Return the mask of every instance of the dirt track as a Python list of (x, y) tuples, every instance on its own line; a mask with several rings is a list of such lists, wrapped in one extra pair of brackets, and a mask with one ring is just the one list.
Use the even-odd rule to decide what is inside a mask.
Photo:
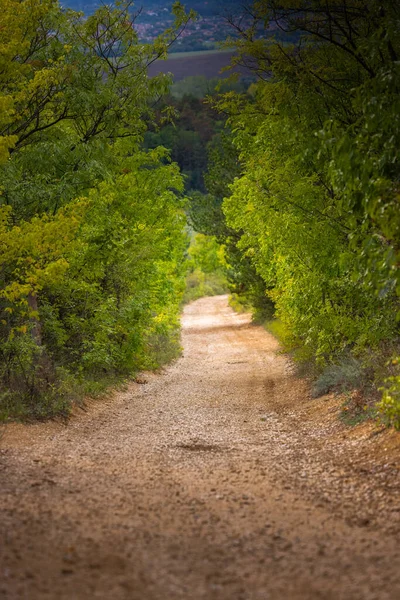
[(295, 378), (284, 358), (276, 354), (277, 342), (262, 329), (249, 324), (247, 315), (236, 315), (228, 308), (226, 297), (199, 300), (186, 308), (183, 323), (184, 357), (161, 374), (147, 376), (147, 385), (131, 384), (126, 390), (90, 406), (88, 412), (73, 416), (69, 424), (8, 425), (0, 444), (0, 598), (35, 600), (59, 599), (150, 600), (394, 600), (400, 597), (399, 540), (400, 505), (399, 494), (399, 434), (378, 431), (371, 424), (348, 430), (337, 419), (338, 399), (310, 400), (306, 383)]

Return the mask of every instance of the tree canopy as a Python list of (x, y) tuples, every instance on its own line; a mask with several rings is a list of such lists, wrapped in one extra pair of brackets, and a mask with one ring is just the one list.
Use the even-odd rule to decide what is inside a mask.
[(5, 414), (18, 397), (19, 411), (42, 415), (66, 406), (79, 378), (98, 379), (100, 375), (132, 372), (146, 365), (153, 365), (179, 353), (178, 316), (183, 284), (186, 238), (182, 178), (177, 167), (169, 162), (168, 154), (160, 148), (145, 153), (141, 148), (144, 133), (153, 116), (152, 106), (167, 90), (171, 81), (164, 75), (148, 79), (146, 69), (153, 60), (166, 56), (167, 49), (190, 18), (179, 4), (174, 5), (175, 25), (150, 45), (140, 44), (131, 19), (131, 2), (121, 2), (116, 9), (104, 6), (86, 20), (81, 13), (61, 10), (56, 0), (1, 0), (0, 58), (0, 238), (1, 320), (0, 341), (2, 390), (0, 404)]
[[(229, 187), (222, 205), (227, 225), (240, 236), (237, 245), (262, 277), (265, 292), (272, 299), (285, 329), (288, 346), (302, 348), (302, 356), (315, 357), (321, 365), (349, 353), (357, 356), (398, 339), (400, 278), (399, 179), (399, 42), (400, 13), (398, 3), (390, 1), (330, 0), (326, 2), (260, 0), (251, 5), (252, 25), (243, 29), (241, 20), (231, 22), (240, 36), (239, 42), (231, 41), (238, 51), (234, 62), (248, 65), (258, 78), (247, 94), (223, 93), (214, 104), (228, 119), (241, 169)], [(271, 27), (280, 33), (274, 38), (256, 35), (262, 29)], [(399, 425), (400, 408), (395, 419)]]

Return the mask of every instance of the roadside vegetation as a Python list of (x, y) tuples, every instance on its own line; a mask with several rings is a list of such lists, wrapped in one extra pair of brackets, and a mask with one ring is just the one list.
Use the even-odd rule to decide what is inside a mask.
[(153, 120), (152, 104), (166, 92), (171, 80), (164, 75), (148, 80), (145, 67), (157, 57), (162, 57), (189, 18), (179, 6), (175, 11), (175, 26), (150, 45), (140, 45), (130, 22), (130, 3), (120, 3), (119, 9), (101, 8), (86, 20), (80, 14), (61, 10), (54, 0), (0, 0), (2, 23), (0, 31), (0, 109), (0, 281), (0, 418), (42, 418), (68, 413), (71, 403), (143, 368), (153, 368), (179, 354), (179, 311), (184, 288), (187, 239), (182, 176), (164, 149), (142, 150), (142, 142), (146, 127)]
[(258, 80), (245, 95), (227, 93), (213, 103), (228, 119), (233, 145), (238, 154), (241, 170), (225, 195), (223, 206), (226, 222), (239, 236), (237, 244), (263, 280), (266, 293), (275, 306), (275, 313), (288, 346), (297, 352), (301, 360), (314, 361), (326, 383), (320, 390), (335, 389), (341, 378), (347, 379), (344, 364), (354, 380), (372, 381), (384, 391), (378, 408), (385, 422), (400, 428), (399, 376), (398, 371), (400, 270), (399, 153), (400, 131), (398, 119), (400, 82), (399, 7), (395, 2), (332, 1), (326, 2), (270, 2), (265, 0), (254, 4), (254, 25), (273, 23), (282, 30), (298, 34), (298, 42), (290, 45), (267, 39), (252, 41), (251, 29), (242, 30), (239, 21), (236, 28), (242, 39), (236, 45), (239, 62), (252, 60)]
[[(235, 305), (254, 306), (259, 320), (264, 317), (296, 361), (307, 366), (316, 379), (315, 394), (345, 390), (355, 387), (362, 391), (368, 415), (373, 404), (384, 423), (400, 428), (399, 352), (400, 282), (399, 267), (400, 219), (398, 183), (400, 130), (398, 121), (400, 81), (399, 8), (396, 2), (330, 1), (325, 3), (260, 0), (253, 5), (254, 27), (243, 29), (240, 20), (232, 24), (241, 41), (227, 42), (238, 51), (234, 63), (249, 65), (257, 79), (245, 93), (227, 92), (209, 100), (225, 119), (225, 128), (210, 142), (208, 171), (204, 177), (206, 193), (192, 195), (191, 216), (197, 230), (215, 236), (226, 248), (228, 273)], [(263, 24), (290, 33), (291, 39), (255, 39), (252, 34)], [(380, 389), (380, 401), (376, 404), (376, 390)]]
[(224, 246), (219, 244), (214, 236), (208, 236), (198, 233), (193, 235), (188, 251), (189, 256), (188, 267), (189, 270), (186, 281), (186, 291), (184, 297), (184, 302), (188, 302), (206, 296), (212, 296), (224, 294), (229, 292), (227, 277), (227, 265), (225, 257)]
[(179, 354), (179, 313), (182, 301), (229, 291), (233, 307), (253, 311), (255, 321), (265, 323), (301, 368), (313, 376), (315, 397), (334, 390), (348, 395), (343, 411), (358, 419), (375, 414), (386, 424), (400, 428), (400, 272), (399, 148), (400, 144), (400, 9), (395, 1), (332, 0), (320, 1), (259, 0), (242, 20), (231, 17), (232, 37), (225, 46), (235, 52), (232, 66), (245, 68), (248, 76), (219, 81), (195, 75), (174, 83), (168, 75), (147, 76), (147, 69), (158, 58), (163, 58), (190, 17), (179, 4), (174, 7), (175, 24), (150, 44), (140, 44), (132, 24), (130, 1), (113, 10), (104, 6), (89, 18), (59, 8), (54, 0), (0, 0), (3, 18), (0, 41), (4, 50), (0, 59), (0, 240), (1, 314), (0, 333), (0, 417), (32, 415), (39, 418), (68, 412), (71, 401), (93, 389), (172, 359)]

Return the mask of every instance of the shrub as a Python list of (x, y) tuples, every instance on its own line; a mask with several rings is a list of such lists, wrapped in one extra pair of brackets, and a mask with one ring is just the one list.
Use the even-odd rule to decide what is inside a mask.
[(206, 274), (199, 269), (196, 269), (187, 276), (186, 284), (187, 286), (183, 301), (187, 303), (202, 297), (209, 296), (214, 296), (224, 294), (228, 292), (225, 276), (220, 273), (210, 273)]
[(183, 301), (186, 303), (205, 296), (212, 296), (228, 293), (228, 288), (226, 274), (227, 267), (224, 255), (224, 247), (217, 243), (215, 237), (197, 233), (193, 235), (188, 252), (189, 257), (188, 264), (189, 271), (186, 281), (186, 290)]
[[(396, 375), (390, 377), (385, 380), (385, 383), (381, 390), (383, 394), (381, 401), (377, 405), (380, 415), (381, 420), (387, 425), (392, 425), (395, 429), (400, 430), (400, 375)], [(394, 364), (398, 364), (399, 359), (395, 359)]]
[(351, 356), (343, 358), (336, 364), (331, 364), (326, 367), (320, 375), (314, 384), (312, 392), (313, 397), (319, 397), (331, 391), (342, 392), (352, 390), (362, 386), (365, 376), (365, 372), (360, 362)]

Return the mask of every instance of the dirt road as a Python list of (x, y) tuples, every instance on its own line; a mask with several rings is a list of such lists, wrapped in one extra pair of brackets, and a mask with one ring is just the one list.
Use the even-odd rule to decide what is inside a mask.
[(120, 600), (394, 600), (400, 597), (399, 540), (399, 436), (394, 432), (381, 432), (369, 424), (349, 430), (337, 418), (338, 400), (332, 397), (312, 401), (306, 383), (295, 378), (286, 359), (277, 353), (277, 342), (261, 328), (250, 325), (248, 316), (233, 314), (225, 297), (200, 299), (186, 308), (183, 320), (184, 357), (161, 374), (148, 376), (146, 385), (132, 384), (109, 399), (90, 404), (88, 412), (75, 415), (68, 424), (9, 425), (3, 433), (0, 455), (0, 597), (9, 600), (87, 599)]

